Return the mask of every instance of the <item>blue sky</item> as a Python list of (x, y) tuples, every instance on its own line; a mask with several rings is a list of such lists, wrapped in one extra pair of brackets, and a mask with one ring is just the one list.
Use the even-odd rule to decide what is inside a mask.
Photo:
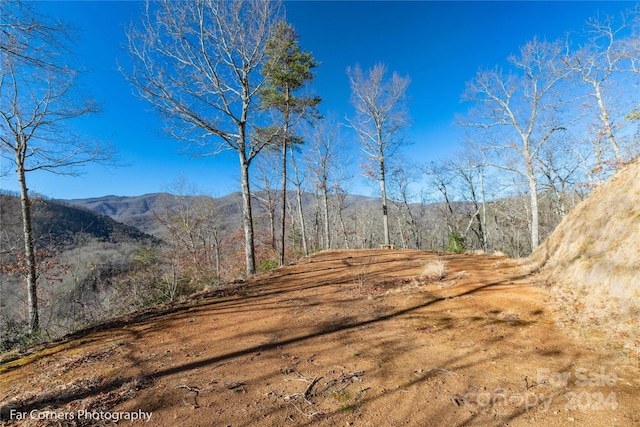
[[(346, 68), (357, 63), (366, 69), (381, 61), (391, 70), (412, 77), (409, 93), (413, 124), (407, 133), (411, 142), (406, 155), (416, 162), (427, 163), (455, 152), (459, 140), (458, 131), (453, 123), (456, 113), (463, 113), (469, 107), (459, 101), (466, 83), (473, 78), (478, 69), (504, 63), (508, 55), (535, 36), (550, 39), (561, 37), (566, 31), (579, 31), (586, 20), (598, 12), (613, 14), (633, 6), (633, 2), (557, 1), (531, 2), (527, 1), (467, 2), (408, 1), (404, 2), (285, 1), (288, 21), (296, 27), (303, 50), (311, 51), (320, 64), (312, 90), (323, 99), (320, 110), (323, 114), (334, 113), (339, 119), (352, 114)], [(220, 196), (239, 190), (239, 168), (234, 153), (196, 159), (180, 154), (180, 145), (162, 134), (162, 122), (146, 103), (133, 95), (131, 88), (117, 69), (117, 59), (126, 65), (124, 28), (131, 22), (137, 22), (143, 3), (136, 1), (47, 1), (38, 3), (41, 11), (69, 22), (79, 29), (82, 39), (76, 52), (92, 73), (85, 80), (86, 89), (104, 106), (101, 114), (81, 121), (75, 125), (82, 133), (111, 142), (118, 148), (120, 159), (128, 166), (107, 170), (101, 166), (87, 166), (79, 177), (67, 177), (35, 172), (27, 178), (31, 190), (48, 197), (69, 199), (111, 195), (130, 196), (167, 190), (179, 178), (184, 178), (203, 193)], [(1, 177), (0, 187), (4, 190), (17, 191), (15, 175)], [(345, 131), (344, 136), (352, 147), (358, 147), (355, 137)], [(356, 185), (356, 191), (370, 196), (369, 187)]]

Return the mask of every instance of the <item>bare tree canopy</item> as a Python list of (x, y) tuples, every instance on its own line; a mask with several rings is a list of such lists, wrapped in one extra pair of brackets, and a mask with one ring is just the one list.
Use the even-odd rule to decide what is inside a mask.
[(486, 142), (483, 148), (493, 160), (491, 165), (520, 175), (527, 183), (530, 200), (531, 248), (537, 247), (539, 243), (538, 184), (538, 174), (537, 165), (540, 152), (555, 134), (566, 129), (559, 113), (561, 105), (567, 102), (560, 94), (559, 87), (569, 74), (569, 70), (561, 62), (562, 47), (560, 43), (542, 41), (535, 39), (522, 47), (518, 55), (512, 55), (509, 59), (513, 69), (510, 73), (499, 69), (480, 70), (472, 81), (468, 83), (464, 99), (475, 104), (461, 124), (484, 130), (486, 134), (480, 139)]
[(599, 124), (596, 129), (596, 135), (604, 139), (612, 150), (617, 163), (621, 164), (629, 154), (624, 152), (623, 139), (621, 130), (624, 126), (625, 116), (632, 109), (631, 105), (623, 106), (625, 101), (630, 102), (623, 94), (628, 87), (637, 85), (637, 81), (628, 81), (640, 60), (640, 50), (637, 41), (637, 32), (640, 28), (640, 17), (638, 9), (632, 9), (621, 14), (619, 18), (598, 15), (588, 20), (582, 34), (568, 36), (564, 61), (566, 65), (586, 86), (586, 94), (594, 103), (588, 103), (589, 110), (597, 112)]
[(71, 59), (74, 34), (70, 28), (64, 24), (38, 14), (31, 5), (20, 2), (1, 2), (0, 9), (3, 19), (0, 26), (0, 126), (3, 131), (0, 135), (0, 142), (3, 148), (0, 154), (12, 164), (26, 172), (42, 170), (60, 174), (76, 174), (80, 165), (90, 162), (109, 162), (114, 154), (110, 146), (85, 137), (79, 137), (66, 125), (69, 120), (99, 111), (99, 106), (93, 99), (80, 92), (78, 80), (84, 70), (73, 66)]
[(410, 77), (402, 77), (394, 72), (390, 78), (386, 79), (387, 67), (382, 64), (377, 64), (365, 74), (359, 65), (347, 69), (352, 93), (351, 100), (356, 112), (355, 118), (349, 120), (349, 124), (357, 133), (362, 143), (362, 149), (366, 156), (377, 166), (377, 170), (373, 170), (367, 174), (379, 180), (381, 189), (384, 236), (384, 245), (390, 245), (385, 178), (387, 157), (392, 156), (404, 142), (402, 130), (409, 125), (409, 120), (406, 91), (410, 82)]
[(238, 1), (224, 1), (204, 0), (184, 2), (163, 0), (155, 2), (147, 2), (141, 22), (127, 30), (128, 49), (133, 61), (133, 68), (125, 74), (140, 96), (152, 104), (167, 120), (167, 130), (171, 135), (197, 145), (192, 147), (196, 154), (211, 155), (229, 149), (244, 151), (249, 162), (262, 148), (260, 141), (246, 137), (248, 116), (259, 107), (254, 101), (265, 79), (258, 72), (263, 62), (265, 45), (277, 17), (278, 3), (258, 0)]
[(228, 149), (236, 151), (239, 158), (243, 199), (243, 225), (245, 237), (246, 267), (247, 275), (255, 272), (254, 242), (249, 180), (249, 164), (269, 140), (250, 137), (257, 107), (255, 100), (264, 81), (259, 72), (264, 60), (265, 45), (275, 24), (278, 20), (279, 2), (256, 0), (217, 1), (213, 0), (177, 1), (162, 0), (157, 2), (147, 1), (142, 21), (127, 31), (128, 48), (134, 64), (132, 70), (125, 73), (139, 95), (155, 107), (157, 111), (167, 119), (167, 133), (188, 143), (187, 148), (200, 155), (212, 155)]
[(32, 2), (17, 1), (0, 1), (0, 16), (4, 19), (0, 20), (0, 55), (11, 59), (14, 64), (18, 64), (35, 66), (41, 69), (59, 69), (64, 66), (60, 61), (60, 55), (71, 53), (70, 44), (73, 40), (73, 29), (63, 22), (41, 16), (34, 8)]

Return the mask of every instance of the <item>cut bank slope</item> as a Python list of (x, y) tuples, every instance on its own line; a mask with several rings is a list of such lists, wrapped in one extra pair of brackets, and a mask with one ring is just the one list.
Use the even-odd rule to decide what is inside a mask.
[(638, 352), (638, 334), (640, 311), (640, 160), (636, 160), (622, 168), (607, 182), (596, 189), (570, 212), (547, 239), (528, 259), (528, 264), (550, 283), (560, 307), (577, 326), (595, 325), (608, 334), (609, 338), (623, 345), (630, 351)]

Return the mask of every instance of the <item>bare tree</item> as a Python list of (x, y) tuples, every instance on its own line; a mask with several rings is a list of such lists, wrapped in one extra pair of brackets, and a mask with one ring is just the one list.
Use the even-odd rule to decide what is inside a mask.
[(560, 61), (562, 50), (561, 44), (534, 39), (523, 46), (517, 56), (510, 56), (509, 61), (513, 67), (513, 73), (506, 73), (499, 69), (487, 70), (480, 70), (472, 81), (468, 82), (464, 99), (475, 103), (475, 108), (471, 109), (467, 118), (463, 120), (462, 124), (488, 133), (480, 140), (489, 141), (485, 147), (487, 153), (493, 155), (494, 160), (489, 162), (490, 165), (518, 174), (526, 180), (530, 199), (531, 231), (531, 250), (535, 249), (539, 243), (538, 177), (537, 161), (540, 151), (556, 133), (565, 130), (558, 112), (561, 105), (566, 101), (561, 98), (558, 90), (569, 72)]
[[(468, 240), (468, 233), (471, 229), (476, 236), (483, 251), (486, 251), (488, 246), (487, 239), (486, 214), (486, 203), (484, 183), (484, 164), (474, 159), (469, 155), (461, 154), (459, 158), (449, 163), (450, 167), (455, 175), (460, 179), (463, 185), (464, 200), (471, 203), (472, 209), (469, 215), (470, 217), (466, 230), (463, 234), (463, 239)], [(476, 223), (476, 227), (472, 228), (474, 222)]]
[(154, 215), (154, 219), (161, 225), (162, 237), (164, 242), (163, 253), (170, 270), (164, 274), (167, 298), (171, 300), (180, 295), (200, 288), (206, 284), (212, 283), (220, 279), (220, 220), (215, 201), (209, 196), (198, 196), (199, 192), (196, 187), (190, 184), (183, 178), (178, 178), (169, 189), (172, 194), (168, 194), (163, 198), (164, 208)]
[(354, 236), (355, 231), (347, 226), (345, 219), (347, 209), (352, 205), (347, 201), (348, 191), (343, 187), (344, 183), (344, 179), (339, 178), (333, 186), (331, 191), (335, 195), (332, 199), (336, 216), (339, 224), (343, 242), (343, 247), (346, 249), (350, 249), (350, 236)]
[(306, 160), (307, 167), (311, 172), (314, 178), (314, 183), (320, 194), (322, 205), (323, 237), (323, 249), (329, 249), (332, 247), (329, 208), (329, 200), (337, 165), (339, 164), (338, 157), (338, 153), (340, 142), (339, 125), (336, 120), (330, 117), (322, 120), (308, 130), (309, 149)]
[(2, 2), (0, 8), (3, 19), (0, 29), (0, 130), (0, 155), (15, 168), (20, 190), (23, 227), (30, 331), (35, 334), (39, 328), (37, 285), (38, 273), (31, 215), (31, 198), (26, 180), (27, 173), (35, 171), (47, 171), (52, 173), (73, 175), (78, 173), (78, 167), (89, 162), (107, 162), (114, 157), (110, 147), (73, 134), (73, 130), (65, 126), (67, 122), (79, 117), (98, 112), (98, 107), (94, 101), (78, 91), (77, 79), (82, 70), (68, 66), (74, 33), (66, 26), (37, 13), (29, 5), (19, 2)]
[(579, 43), (577, 49), (573, 50), (570, 37), (567, 41), (566, 51), (563, 57), (567, 67), (578, 76), (588, 87), (587, 95), (595, 100), (601, 126), (599, 131), (608, 141), (614, 153), (616, 161), (620, 164), (625, 160), (621, 150), (618, 132), (623, 123), (623, 119), (628, 110), (623, 107), (616, 106), (614, 100), (628, 99), (612, 92), (617, 85), (618, 90), (628, 91), (633, 85), (620, 80), (624, 75), (629, 76), (635, 65), (640, 59), (640, 51), (636, 45), (628, 41), (638, 38), (634, 34), (634, 25), (637, 26), (638, 10), (631, 10), (626, 12), (617, 20), (610, 16), (597, 16), (588, 21), (583, 35), (578, 35), (579, 41), (581, 36), (586, 38), (586, 42)]
[(582, 162), (572, 145), (571, 141), (561, 140), (553, 147), (544, 147), (538, 159), (539, 164), (539, 168), (542, 174), (543, 180), (541, 187), (548, 192), (548, 196), (551, 200), (551, 209), (556, 216), (561, 219), (568, 213), (569, 209), (576, 204), (577, 193), (576, 193), (578, 173)]
[(254, 235), (250, 193), (249, 165), (270, 138), (252, 138), (250, 134), (257, 107), (255, 101), (264, 79), (259, 72), (264, 59), (265, 44), (278, 17), (279, 1), (247, 0), (219, 1), (212, 0), (182, 1), (160, 0), (156, 2), (147, 1), (142, 23), (127, 30), (128, 48), (134, 63), (133, 69), (126, 74), (140, 96), (150, 102), (167, 120), (167, 131), (173, 136), (187, 142), (187, 148), (197, 155), (214, 155), (226, 150), (235, 150), (239, 159), (243, 205), (243, 224), (245, 247), (246, 274), (255, 273)]
[(257, 170), (257, 186), (260, 192), (253, 195), (266, 212), (269, 220), (269, 237), (270, 245), (273, 250), (277, 250), (276, 239), (276, 209), (280, 194), (274, 189), (276, 180), (276, 171), (273, 166), (278, 160), (276, 155), (277, 153), (273, 151), (268, 151), (258, 159), (256, 164)]
[(408, 238), (405, 238), (405, 226), (411, 234), (411, 242), (410, 246), (418, 250), (421, 244), (420, 239), (420, 227), (418, 219), (412, 206), (412, 200), (416, 197), (411, 188), (417, 181), (417, 175), (414, 171), (419, 171), (419, 166), (410, 162), (403, 162), (400, 164), (395, 164), (391, 171), (392, 197), (397, 205), (399, 213), (398, 218), (399, 232), (401, 233), (403, 242), (403, 248), (406, 248)]
[(369, 160), (374, 162), (377, 170), (369, 171), (368, 175), (376, 177), (380, 184), (382, 203), (382, 214), (384, 234), (384, 245), (390, 245), (386, 187), (387, 158), (393, 155), (404, 142), (401, 131), (409, 125), (409, 120), (406, 91), (410, 82), (410, 77), (402, 77), (394, 72), (390, 79), (385, 79), (387, 68), (382, 64), (377, 64), (365, 74), (357, 64), (354, 68), (349, 67), (347, 71), (352, 91), (351, 100), (356, 112), (355, 118), (349, 120), (349, 124), (357, 133), (362, 143), (362, 149)]
[[(438, 198), (442, 201), (437, 205), (440, 212), (440, 217), (444, 219), (446, 230), (446, 239), (448, 243), (442, 247), (453, 251), (460, 252), (463, 250), (464, 240), (463, 235), (460, 231), (458, 209), (456, 209), (455, 193), (457, 192), (457, 177), (452, 167), (450, 162), (443, 161), (433, 162), (425, 167), (424, 171), (431, 182), (431, 186), (442, 196)], [(443, 237), (443, 244), (445, 239)]]

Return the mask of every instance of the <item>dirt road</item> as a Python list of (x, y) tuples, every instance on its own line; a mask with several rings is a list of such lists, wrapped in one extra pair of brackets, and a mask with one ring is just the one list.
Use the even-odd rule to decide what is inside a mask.
[(132, 316), (90, 333), (85, 333), (0, 365), (0, 407), (3, 425), (105, 425), (118, 417), (120, 425), (189, 426), (500, 426), (640, 426), (640, 374), (636, 360), (625, 356), (593, 331), (582, 331), (583, 340), (560, 326), (559, 313), (552, 311), (547, 288), (520, 274), (515, 261), (499, 257), (439, 254), (415, 251), (361, 251), (326, 251), (234, 286), (238, 289), (212, 290), (181, 304)]

